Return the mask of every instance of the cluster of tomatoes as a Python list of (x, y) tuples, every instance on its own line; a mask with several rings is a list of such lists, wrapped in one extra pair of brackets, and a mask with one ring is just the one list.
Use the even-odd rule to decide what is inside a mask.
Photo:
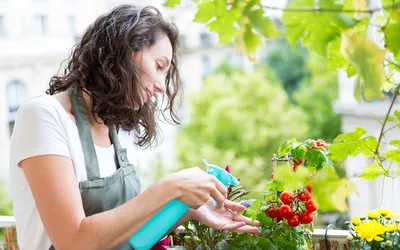
[(294, 192), (285, 191), (280, 194), (280, 201), (271, 204), (265, 211), (268, 216), (278, 222), (285, 219), (290, 227), (296, 227), (302, 224), (308, 224), (314, 221), (314, 217), (313, 213), (318, 209), (316, 202), (312, 199), (311, 188), (307, 186), (307, 189), (301, 190)]

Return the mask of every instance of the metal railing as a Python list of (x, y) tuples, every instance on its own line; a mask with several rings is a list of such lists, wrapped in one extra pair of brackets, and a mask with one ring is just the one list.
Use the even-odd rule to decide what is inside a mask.
[[(349, 235), (349, 230), (319, 229), (315, 229), (312, 234), (313, 250), (349, 250), (350, 248), (347, 242), (347, 239)], [(14, 217), (10, 216), (0, 216), (0, 228), (2, 228), (4, 233), (4, 242), (1, 238), (0, 250), (4, 249), (9, 250), (19, 250), (17, 243), (15, 228), (15, 221)], [(172, 247), (168, 249), (173, 249)]]

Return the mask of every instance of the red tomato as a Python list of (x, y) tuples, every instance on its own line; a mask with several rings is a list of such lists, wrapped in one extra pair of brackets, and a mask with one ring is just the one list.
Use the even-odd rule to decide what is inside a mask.
[(305, 207), (308, 210), (306, 211), (312, 212), (316, 211), (318, 207), (316, 203), (313, 199), (310, 199), (306, 202)]
[(271, 179), (274, 179), (274, 173), (271, 173), (271, 177), (270, 175)]
[(299, 200), (304, 201), (306, 201), (312, 198), (312, 196), (310, 192), (306, 190), (303, 190), (299, 192), (298, 195)]
[(286, 205), (282, 205), (279, 209), (279, 212), (282, 217), (286, 219), (291, 217), (293, 216), (293, 212), (290, 206)]
[(272, 208), (273, 209), (270, 209), (266, 210), (267, 215), (271, 218), (273, 219), (277, 217), (278, 217), (279, 213), (278, 214), (278, 210), (276, 210)]
[(313, 214), (310, 212), (304, 212), (304, 213), (300, 215), (300, 220), (302, 224), (308, 224), (312, 222), (314, 218)]
[(307, 185), (306, 188), (307, 191), (311, 193), (312, 193), (312, 187), (309, 185)]
[(282, 203), (289, 205), (294, 201), (295, 197), (294, 193), (293, 192), (285, 191), (283, 192), (282, 192), (280, 196), (280, 201), (281, 199)]
[(300, 224), (300, 220), (298, 216), (294, 215), (296, 216), (293, 216), (287, 219), (287, 221), (288, 225), (292, 227), (296, 227)]

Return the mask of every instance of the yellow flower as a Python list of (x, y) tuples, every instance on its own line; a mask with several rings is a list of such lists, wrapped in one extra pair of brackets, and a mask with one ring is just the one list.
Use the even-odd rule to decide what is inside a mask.
[(354, 216), (352, 219), (353, 226), (354, 225), (359, 225), (361, 223), (361, 219), (357, 216)]
[(398, 224), (397, 230), (399, 230), (400, 232), (400, 224)]
[(389, 232), (393, 232), (397, 229), (397, 225), (395, 224), (387, 224), (386, 227), (386, 231)]
[(366, 212), (367, 217), (371, 219), (378, 219), (380, 216), (380, 214), (378, 210), (376, 209), (369, 211)]
[(388, 209), (384, 208), (379, 208), (378, 210), (380, 214), (384, 216), (388, 214), (392, 214), (393, 212)]
[(356, 226), (354, 228), (357, 233), (362, 239), (366, 239), (369, 243), (373, 240), (377, 241), (381, 241), (385, 239), (379, 236), (383, 234), (387, 231), (386, 230), (385, 226), (379, 223), (375, 220), (364, 222), (363, 222)]
[(389, 214), (384, 215), (385, 218), (389, 220), (393, 219), (394, 217), (395, 219), (395, 214), (392, 212), (387, 213)]

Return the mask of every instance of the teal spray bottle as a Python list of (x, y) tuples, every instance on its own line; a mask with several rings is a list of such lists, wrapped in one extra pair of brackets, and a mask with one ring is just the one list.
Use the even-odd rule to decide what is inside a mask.
[[(159, 241), (172, 226), (189, 210), (189, 206), (177, 200), (173, 200), (168, 203), (153, 217), (141, 228), (133, 235), (128, 239), (129, 244), (136, 250), (148, 250)], [(216, 177), (220, 182), (228, 188), (232, 185), (233, 186), (237, 186), (239, 183), (238, 179), (233, 176), (222, 168), (218, 166), (211, 164), (207, 163), (207, 161), (203, 160), (206, 166), (207, 173), (212, 175)]]

